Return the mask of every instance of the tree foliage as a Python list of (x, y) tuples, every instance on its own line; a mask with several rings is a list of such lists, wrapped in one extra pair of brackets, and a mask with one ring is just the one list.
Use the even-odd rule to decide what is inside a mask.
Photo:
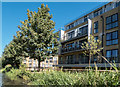
[(5, 48), (3, 53), (2, 56), (2, 65), (3, 67), (8, 64), (10, 64), (14, 67), (17, 67), (18, 69), (20, 62), (21, 64), (22, 58), (22, 54), (21, 56), (22, 52), (22, 49), (21, 51), (20, 46), (13, 41), (11, 41)]
[(88, 56), (88, 55), (92, 55), (91, 56), (96, 54), (96, 53), (101, 51), (103, 48), (101, 46), (100, 48), (101, 42), (98, 38), (98, 40), (95, 40), (94, 36), (90, 35), (90, 39), (88, 39), (88, 42), (86, 42), (82, 43), (82, 47), (81, 45), (82, 49), (84, 49), (84, 52), (83, 53)]
[(10, 57), (9, 58), (17, 59), (17, 57), (25, 57), (27, 56), (31, 58), (38, 59), (38, 65), (40, 68), (40, 62), (44, 60), (46, 58), (53, 56), (57, 53), (58, 49), (58, 44), (59, 44), (57, 40), (58, 36), (58, 34), (54, 33), (55, 29), (54, 30), (55, 24), (56, 23), (52, 20), (52, 15), (49, 14), (50, 8), (49, 10), (48, 5), (41, 4), (41, 8), (38, 8), (38, 12), (34, 12), (27, 9), (27, 14), (28, 18), (24, 21), (20, 21), (21, 23), (21, 27), (19, 24), (18, 28), (21, 30), (17, 31), (17, 35), (15, 36), (14, 37), (13, 41), (6, 47), (4, 53), (3, 53), (6, 57), (6, 58)]
[(81, 49), (82, 48), (84, 50), (83, 53), (88, 56), (89, 56), (89, 68), (90, 66), (90, 61), (92, 56), (100, 52), (103, 48), (101, 46), (100, 48), (101, 42), (100, 40), (95, 40), (94, 36), (90, 35), (90, 39), (89, 37), (88, 42), (86, 42), (82, 43)]

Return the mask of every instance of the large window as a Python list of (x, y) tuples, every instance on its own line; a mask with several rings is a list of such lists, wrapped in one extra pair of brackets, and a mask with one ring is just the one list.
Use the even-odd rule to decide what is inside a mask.
[(79, 28), (79, 30), (77, 36), (81, 36), (87, 34), (88, 32), (88, 26), (83, 26), (85, 27)]
[(79, 54), (78, 56), (78, 60), (79, 64), (83, 64), (88, 63), (89, 58), (87, 58), (89, 57), (83, 54)]
[(75, 36), (75, 32), (73, 31), (71, 32), (69, 32), (68, 35), (68, 39), (70, 39), (74, 37)]
[(96, 22), (94, 22), (94, 33), (98, 33), (98, 21)]
[(69, 64), (73, 64), (73, 55), (68, 55), (70, 56), (66, 56), (66, 63)]
[(66, 45), (68, 50), (70, 51), (75, 48), (75, 43), (73, 42), (74, 43), (70, 43)]
[(114, 31), (116, 32), (107, 33), (106, 36), (106, 45), (111, 45), (118, 44), (118, 31)]
[(118, 62), (118, 50), (116, 49), (114, 50), (107, 50), (106, 53), (106, 58), (107, 58), (109, 62)]
[(107, 30), (113, 28), (118, 27), (118, 14), (117, 13), (113, 15), (106, 18), (106, 28)]

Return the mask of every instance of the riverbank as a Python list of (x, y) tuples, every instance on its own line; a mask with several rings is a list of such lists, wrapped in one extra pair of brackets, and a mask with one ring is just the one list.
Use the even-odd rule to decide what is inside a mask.
[(2, 87), (2, 73), (0, 73), (0, 87)]
[(28, 85), (79, 85), (83, 86), (92, 85), (92, 86), (103, 85), (107, 86), (112, 85), (116, 85), (114, 86), (120, 85), (120, 73), (114, 72), (100, 72), (96, 70), (97, 71), (89, 70), (91, 71), (79, 72), (74, 72), (70, 73), (72, 72), (55, 71), (51, 70), (42, 72), (40, 73), (35, 73), (37, 72), (32, 73), (28, 71), (19, 69), (11, 69), (11, 71), (7, 72), (6, 75), (13, 81), (17, 81), (19, 79), (23, 79), (24, 83), (26, 83)]

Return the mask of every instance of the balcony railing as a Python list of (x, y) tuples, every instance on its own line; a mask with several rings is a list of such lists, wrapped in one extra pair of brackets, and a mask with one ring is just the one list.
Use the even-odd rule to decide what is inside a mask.
[(69, 52), (77, 51), (84, 50), (80, 47), (82, 46), (74, 46), (76, 47), (66, 48), (62, 48), (61, 50), (61, 54)]
[(111, 57), (106, 59), (108, 60), (108, 61), (112, 63), (120, 63), (118, 61), (118, 57)]
[(77, 33), (76, 36), (74, 35), (70, 37), (66, 36), (64, 36), (63, 40), (61, 42), (73, 40), (78, 38), (83, 37), (88, 35), (88, 32), (83, 32), (85, 33)]
[[(84, 58), (78, 58), (76, 61), (76, 58), (68, 59), (67, 61), (65, 58), (65, 61), (59, 61), (59, 64), (89, 64), (88, 58), (89, 59), (87, 56), (84, 60)], [(113, 64), (116, 63), (120, 63), (118, 60), (118, 57), (110, 57), (112, 58), (107, 58), (109, 62)], [(102, 63), (100, 64), (105, 63), (110, 64), (108, 62), (104, 61), (105, 62), (96, 61), (97, 64)], [(93, 63), (94, 60), (91, 60), (91, 63), (94, 64), (94, 61)]]
[[(71, 25), (65, 27), (65, 30), (67, 30), (70, 29), (78, 25), (79, 24), (86, 22), (87, 19), (90, 18), (91, 19), (95, 17), (98, 16), (115, 8), (118, 7), (120, 5), (120, 1), (118, 0), (118, 2), (112, 2), (111, 4), (108, 4), (108, 5), (104, 5), (107, 4), (108, 2), (104, 3), (99, 6), (96, 7), (90, 10), (88, 12), (82, 14), (82, 15), (74, 19), (74, 20), (71, 20), (69, 23), (66, 24), (67, 25), (74, 21), (77, 20), (76, 22), (72, 23)], [(101, 9), (99, 9), (100, 7), (103, 7)], [(87, 17), (84, 17), (86, 15)], [(96, 12), (95, 10), (97, 10)], [(93, 10), (94, 12), (92, 12)], [(79, 19), (78, 21), (77, 19)], [(98, 8), (96, 9), (96, 8)], [(97, 10), (98, 9), (98, 10)], [(91, 13), (92, 12), (92, 13)], [(89, 13), (90, 13), (90, 14)], [(89, 14), (89, 15), (88, 15)], [(80, 18), (80, 19), (79, 18)], [(72, 26), (71, 26), (72, 25)]]

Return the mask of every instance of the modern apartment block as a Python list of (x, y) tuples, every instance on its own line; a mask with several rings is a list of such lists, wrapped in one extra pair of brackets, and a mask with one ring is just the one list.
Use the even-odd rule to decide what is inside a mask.
[[(45, 60), (40, 63), (40, 67), (44, 69), (49, 68), (50, 68), (54, 69), (57, 64), (58, 66), (58, 56), (51, 56), (50, 58), (46, 58)], [(36, 59), (30, 59), (28, 56), (23, 62), (24, 65), (25, 63), (27, 70), (37, 70), (38, 66), (38, 60)]]
[[(110, 61), (108, 62), (115, 62), (117, 66), (119, 66), (120, 60), (120, 2), (118, 1), (114, 1), (116, 2), (110, 2), (85, 15), (66, 25), (65, 24), (65, 28), (64, 32), (62, 29), (60, 32), (61, 45), (59, 53), (59, 60), (58, 67), (69, 68), (75, 68), (88, 67), (89, 65), (89, 57), (84, 55), (83, 53), (83, 49), (81, 47), (82, 43), (86, 41), (87, 41), (88, 31), (88, 25), (89, 27), (88, 19), (90, 19), (92, 23), (90, 24), (92, 25), (91, 34), (96, 38), (94, 39), (98, 39), (102, 41), (101, 47), (103, 47), (104, 48), (101, 53), (104, 56)], [(110, 67), (110, 65), (100, 57), (96, 55), (91, 58), (91, 66), (94, 66), (94, 62), (96, 62), (97, 66), (100, 67)]]

